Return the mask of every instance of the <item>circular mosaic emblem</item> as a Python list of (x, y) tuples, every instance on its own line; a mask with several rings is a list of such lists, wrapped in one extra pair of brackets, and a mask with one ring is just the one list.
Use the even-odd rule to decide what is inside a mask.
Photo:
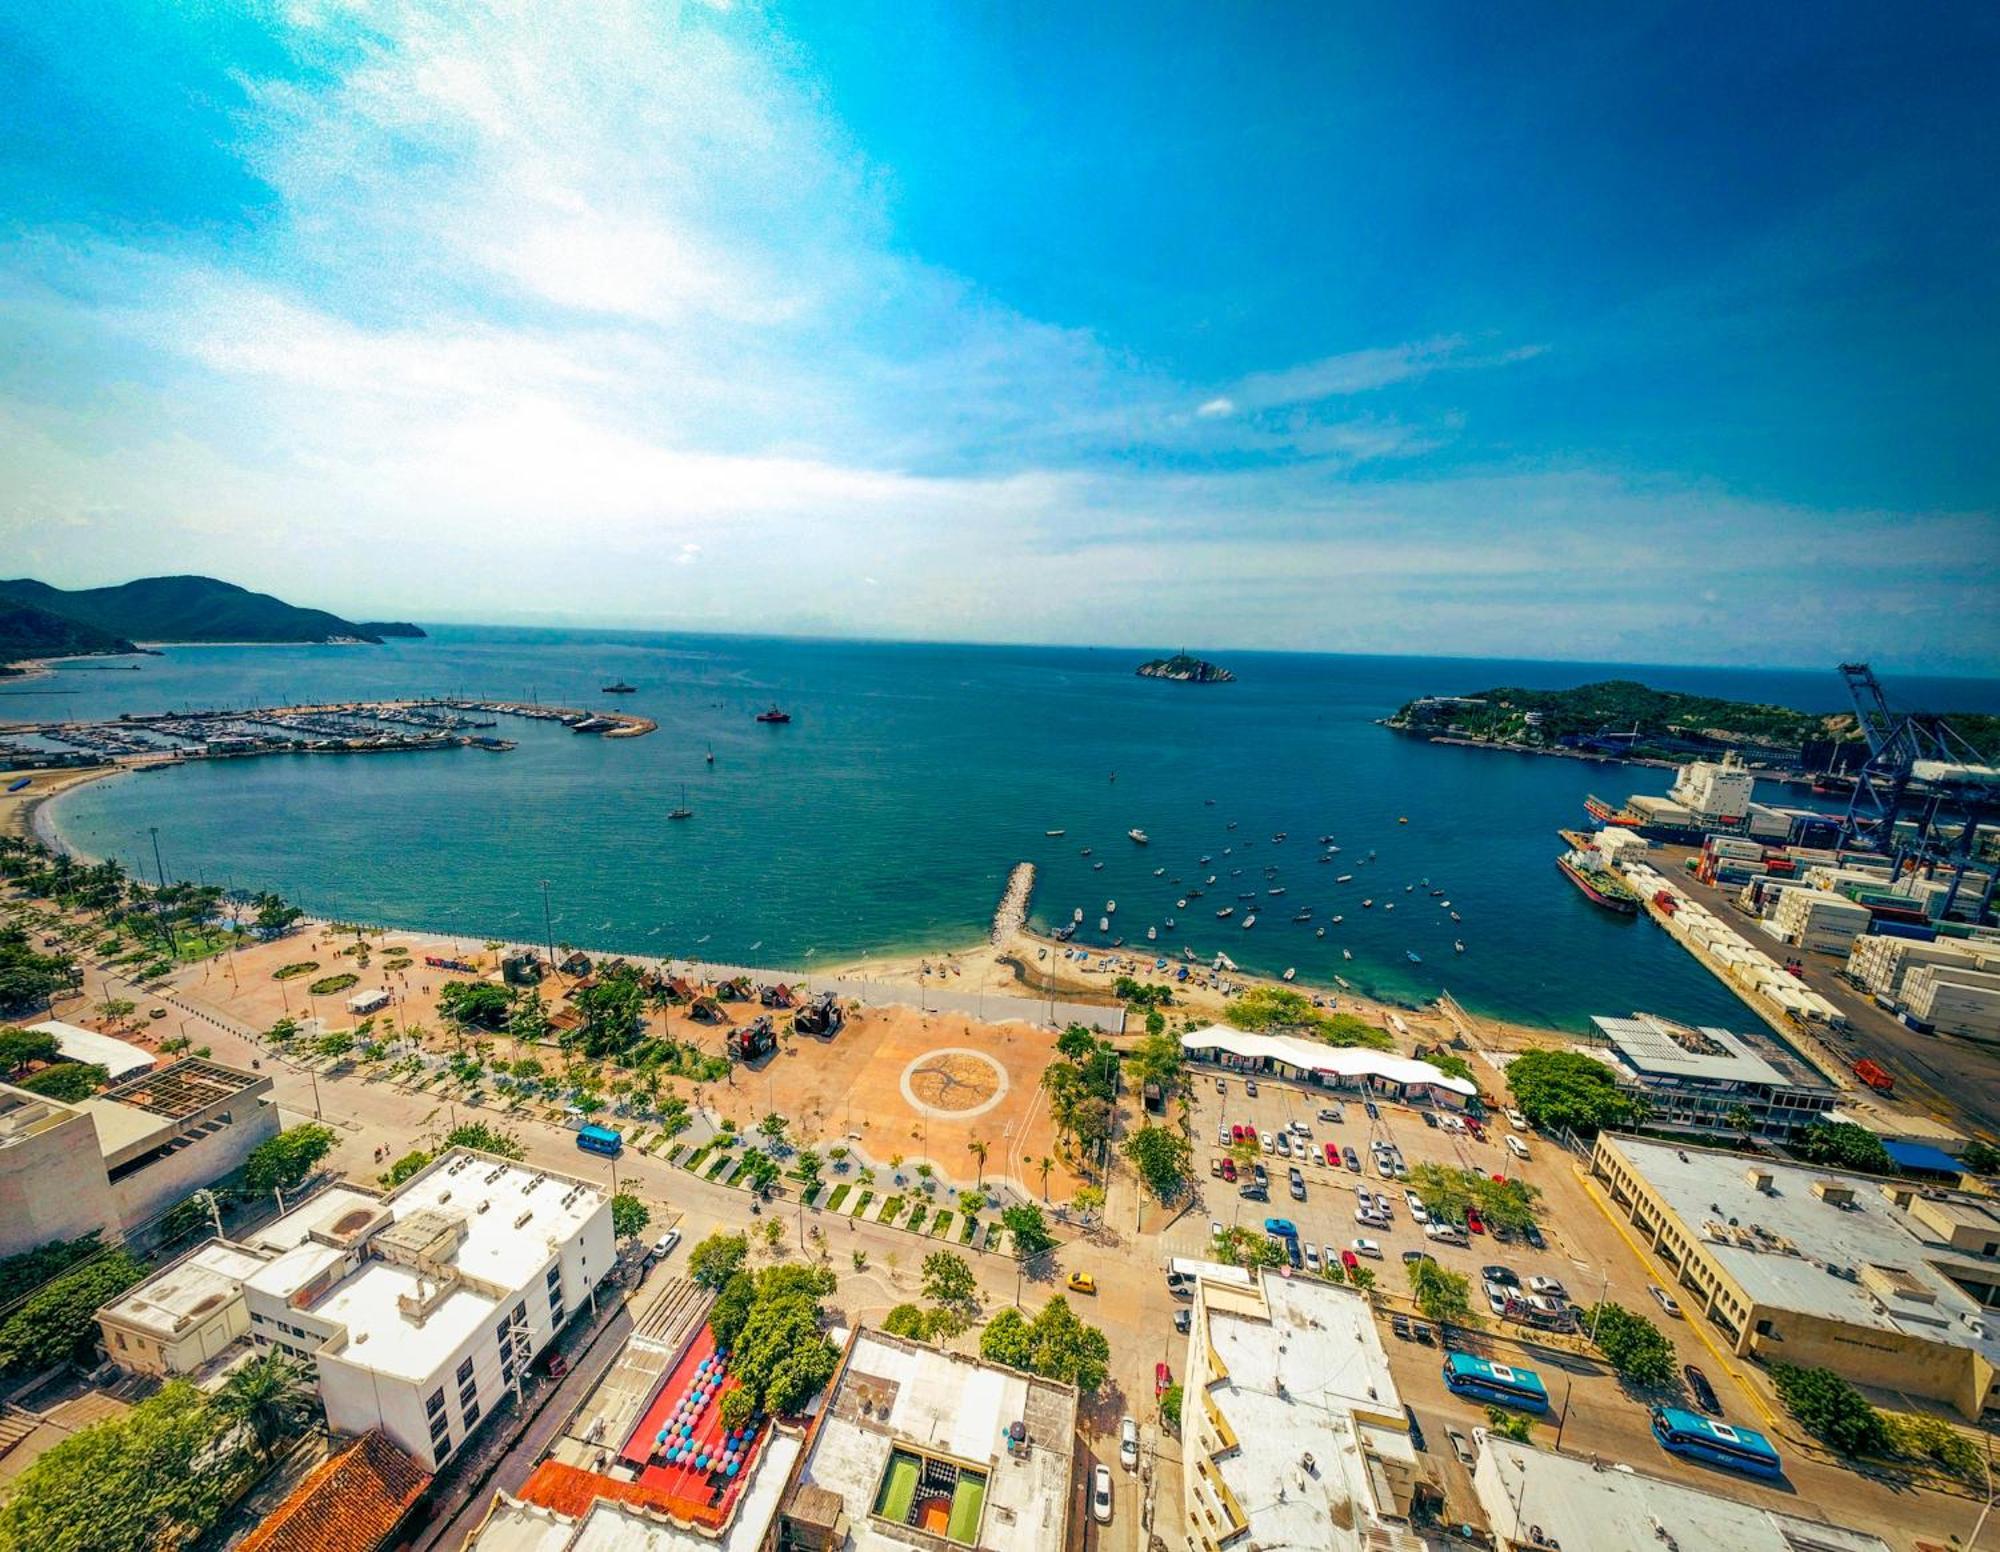
[(911, 1062), (903, 1071), (900, 1085), (904, 1098), (916, 1111), (938, 1117), (967, 1118), (987, 1112), (1003, 1098), (1010, 1084), (1002, 1064), (982, 1052), (968, 1048), (947, 1048), (931, 1051)]

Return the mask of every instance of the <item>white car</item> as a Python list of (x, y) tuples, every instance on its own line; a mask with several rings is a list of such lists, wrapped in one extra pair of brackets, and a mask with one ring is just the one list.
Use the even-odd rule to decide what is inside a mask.
[(1430, 1221), (1427, 1209), (1420, 1200), (1412, 1196), (1408, 1204), (1413, 1221), (1419, 1225), (1425, 1225)]
[(1464, 1245), (1469, 1242), (1465, 1231), (1452, 1224), (1433, 1221), (1427, 1224), (1424, 1229), (1426, 1237), (1436, 1242)]
[(1101, 1524), (1109, 1524), (1112, 1517), (1112, 1478), (1108, 1467), (1099, 1462), (1094, 1468), (1092, 1481), (1091, 1512), (1094, 1519)]
[(1302, 1119), (1293, 1119), (1290, 1123), (1290, 1131), (1298, 1137), (1310, 1138), (1312, 1134), (1309, 1125)]
[(1528, 1281), (1528, 1286), (1533, 1293), (1555, 1299), (1562, 1299), (1566, 1297), (1566, 1289), (1559, 1279), (1543, 1275), (1534, 1275)]
[(1323, 1264), (1330, 1269), (1339, 1264), (1339, 1257), (1335, 1246), (1329, 1243), (1322, 1247)]
[(1514, 1108), (1508, 1108), (1505, 1113), (1509, 1125), (1515, 1130), (1525, 1132), (1530, 1130), (1529, 1122), (1523, 1113)]
[(678, 1229), (668, 1229), (654, 1244), (652, 1253), (657, 1258), (664, 1258), (672, 1252), (678, 1244), (682, 1236)]
[(1682, 1314), (1681, 1308), (1673, 1297), (1658, 1285), (1648, 1285), (1650, 1294), (1666, 1314), (1673, 1317), (1680, 1318)]
[(1292, 1148), (1289, 1134), (1280, 1131), (1275, 1138), (1275, 1151), (1279, 1156), (1290, 1157), (1292, 1153)]
[(1134, 1418), (1128, 1415), (1122, 1419), (1120, 1427), (1120, 1461), (1125, 1470), (1136, 1470), (1139, 1460), (1139, 1435), (1138, 1426)]
[(1212, 1241), (1218, 1241), (1222, 1239), (1226, 1231), (1224, 1225), (1218, 1220), (1211, 1220), (1210, 1225)]
[(1355, 1217), (1356, 1222), (1365, 1226), (1383, 1229), (1390, 1228), (1390, 1220), (1384, 1216), (1370, 1209), (1362, 1208), (1356, 1210)]
[(1229, 1148), (1234, 1140), (1231, 1135), (1229, 1126), (1226, 1122), (1219, 1125), (1218, 1140), (1219, 1146), (1225, 1149)]
[(1266, 1131), (1259, 1134), (1263, 1151), (1268, 1154), (1275, 1151), (1275, 1141), (1273, 1136), (1270, 1132)]
[(1383, 1252), (1379, 1242), (1369, 1238), (1357, 1237), (1351, 1241), (1350, 1248), (1356, 1255), (1376, 1259), (1383, 1259)]
[(1302, 1253), (1305, 1266), (1308, 1271), (1316, 1273), (1320, 1270), (1321, 1263), (1319, 1254), (1314, 1244), (1305, 1241), (1302, 1246)]

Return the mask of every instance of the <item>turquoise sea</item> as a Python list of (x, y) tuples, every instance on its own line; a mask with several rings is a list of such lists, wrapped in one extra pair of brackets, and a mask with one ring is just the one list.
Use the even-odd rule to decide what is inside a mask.
[[(71, 845), (153, 873), (149, 827), (156, 827), (168, 875), (280, 890), (319, 914), (488, 935), (540, 936), (542, 879), (549, 880), (557, 938), (599, 948), (791, 966), (980, 941), (1011, 865), (1039, 864), (1034, 923), (1053, 927), (1081, 908), (1091, 930), (1109, 899), (1129, 947), (1171, 914), (1180, 924), (1159, 941), (1325, 986), (1336, 971), (1371, 994), (1416, 1001), (1446, 987), (1476, 1012), (1569, 1028), (1591, 1015), (1644, 1009), (1691, 1019), (1740, 1023), (1742, 1007), (1652, 926), (1592, 907), (1554, 868), (1558, 827), (1584, 824), (1583, 796), (1665, 791), (1670, 772), (1422, 745), (1374, 725), (1408, 697), (1512, 684), (1554, 687), (1614, 676), (1718, 695), (1834, 710), (1845, 703), (1836, 674), (1214, 651), (1240, 678), (1228, 686), (1183, 686), (1136, 678), (1143, 651), (442, 628), (431, 639), (368, 647), (175, 647), (131, 674), (71, 666), (0, 698), (0, 717), (20, 719), (433, 693), (525, 698), (632, 710), (659, 720), (657, 734), (615, 742), (526, 721), (502, 727), (516, 751), (214, 761), (94, 783), (54, 806), (52, 818)], [(2000, 710), (2000, 682), (1895, 680), (1901, 703)], [(1212, 914), (1253, 888), (1268, 905), (1249, 932)], [(1219, 883), (1178, 911), (1181, 889), (1213, 871)], [(751, 720), (774, 700), (795, 714), (786, 727)], [(1323, 833), (1343, 848), (1331, 866), (1313, 862)], [(1422, 881), (1443, 889), (1463, 923), (1452, 925)], [(638, 693), (604, 698), (596, 688), (622, 676)], [(667, 821), (685, 783), (694, 819)]]

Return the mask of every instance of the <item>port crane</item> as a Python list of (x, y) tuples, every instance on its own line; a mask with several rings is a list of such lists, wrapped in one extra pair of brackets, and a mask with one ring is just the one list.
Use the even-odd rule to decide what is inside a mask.
[[(1973, 860), (1978, 827), (2000, 798), (2000, 771), (1939, 714), (1894, 712), (1869, 663), (1843, 663), (1839, 667), (1870, 755), (1855, 774), (1855, 786), (1842, 822), (1841, 845), (1891, 858), (1894, 878), (1915, 871), (1930, 879), (1949, 869), (1951, 882), (1941, 915), (1952, 912)], [(1975, 918), (1982, 920), (1991, 903), (1998, 869), (1988, 867)], [(1898, 821), (1907, 803), (1915, 809), (1913, 825), (1900, 829)], [(1956, 824), (1940, 823), (1948, 815)]]

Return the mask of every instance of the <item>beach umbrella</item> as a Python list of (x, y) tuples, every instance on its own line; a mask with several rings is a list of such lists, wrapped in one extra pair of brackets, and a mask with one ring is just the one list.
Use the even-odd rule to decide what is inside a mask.
[(737, 1462), (731, 1461), (725, 1468), (726, 1476), (733, 1478), (738, 1474), (739, 1466)]

